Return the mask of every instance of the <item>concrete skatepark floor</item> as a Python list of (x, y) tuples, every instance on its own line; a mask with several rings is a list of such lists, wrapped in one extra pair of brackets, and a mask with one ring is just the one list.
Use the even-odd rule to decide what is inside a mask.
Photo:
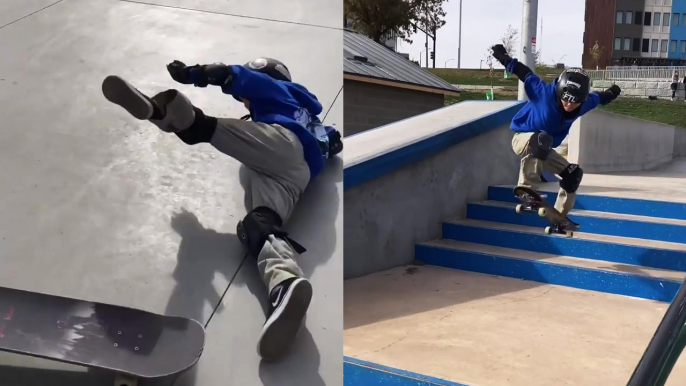
[[(201, 89), (174, 83), (164, 66), (176, 58), (188, 64), (218, 62), (242, 64), (258, 56), (276, 57), (287, 64), (296, 81), (311, 89), (328, 112), (325, 122), (342, 129), (342, 31), (338, 30), (343, 2), (332, 0), (265, 1), (155, 0), (144, 2), (112, 0), (3, 0), (0, 4), (0, 165), (0, 265), (0, 285), (114, 304), (193, 318), (207, 324), (207, 347), (197, 366), (180, 377), (140, 384), (169, 385), (342, 385), (342, 318), (342, 162), (335, 159), (309, 189), (288, 225), (291, 235), (309, 250), (298, 259), (315, 290), (308, 316), (291, 352), (282, 361), (271, 364), (261, 363), (255, 348), (264, 319), (266, 291), (257, 274), (254, 260), (247, 258), (235, 235), (236, 222), (246, 214), (241, 165), (206, 145), (188, 146), (146, 122), (139, 122), (105, 100), (100, 91), (101, 81), (109, 74), (121, 75), (147, 94), (170, 88), (180, 89), (209, 115), (238, 118), (246, 113), (244, 107), (216, 88)], [(9, 386), (108, 384), (111, 375), (46, 361), (2, 353), (0, 357), (0, 384)]]

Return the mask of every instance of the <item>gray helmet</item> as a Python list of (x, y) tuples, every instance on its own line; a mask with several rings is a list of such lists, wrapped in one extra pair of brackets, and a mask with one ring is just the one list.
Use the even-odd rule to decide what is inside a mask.
[(275, 79), (283, 81), (291, 81), (291, 75), (287, 67), (281, 62), (275, 59), (269, 58), (257, 58), (245, 64), (244, 67), (258, 72), (264, 73)]
[(556, 95), (560, 100), (572, 103), (584, 103), (588, 97), (590, 90), (590, 81), (588, 75), (580, 68), (571, 68), (566, 70), (558, 77), (556, 87)]

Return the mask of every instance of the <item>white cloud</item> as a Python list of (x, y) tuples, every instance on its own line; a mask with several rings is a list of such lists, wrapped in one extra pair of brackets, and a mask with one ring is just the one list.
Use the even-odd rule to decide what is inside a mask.
[[(485, 59), (487, 48), (498, 43), (510, 24), (519, 31), (518, 38), (521, 34), (522, 0), (463, 0), (461, 68), (479, 68), (481, 59)], [(568, 0), (564, 2), (538, 0), (537, 46), (542, 52), (542, 60), (547, 63), (557, 62), (561, 57), (564, 64), (571, 66), (580, 66), (583, 47), (585, 1), (581, 0)], [(437, 31), (436, 52), (436, 68), (442, 68), (449, 59), (448, 67), (457, 68), (459, 20), (459, 0), (448, 0), (443, 7), (447, 13), (445, 25)], [(424, 49), (425, 35), (421, 31), (411, 37), (413, 43), (400, 42), (398, 52), (409, 53), (412, 60), (419, 60), (419, 54)], [(422, 53), (422, 65), (424, 65), (426, 53)], [(543, 21), (543, 33), (541, 37), (541, 17)], [(434, 43), (429, 38), (429, 49)], [(433, 61), (429, 57), (429, 65)], [(483, 67), (487, 68), (484, 60)]]

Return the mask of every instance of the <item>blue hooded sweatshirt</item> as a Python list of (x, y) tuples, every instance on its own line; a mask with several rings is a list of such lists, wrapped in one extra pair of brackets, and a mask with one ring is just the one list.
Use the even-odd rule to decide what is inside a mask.
[[(320, 174), (324, 167), (325, 159), (319, 142), (313, 133), (307, 129), (308, 125), (319, 123), (317, 116), (322, 112), (322, 106), (315, 96), (308, 91), (304, 86), (296, 83), (276, 80), (265, 74), (251, 70), (239, 65), (230, 65), (234, 75), (231, 84), (221, 86), (223, 93), (231, 95), (236, 99), (244, 98), (250, 101), (250, 113), (252, 121), (270, 124), (278, 124), (293, 132), (299, 138), (304, 150), (304, 158), (309, 167), (311, 180)], [(326, 127), (327, 132), (334, 129), (331, 127)]]
[(515, 116), (511, 123), (511, 129), (515, 132), (527, 132), (544, 131), (553, 137), (553, 147), (559, 146), (569, 132), (572, 125), (575, 120), (598, 106), (601, 100), (599, 95), (594, 92), (589, 93), (588, 99), (578, 107), (578, 114), (571, 114), (564, 111), (556, 95), (557, 78), (552, 84), (545, 82), (534, 73), (529, 73), (524, 80), (525, 90), (529, 100)]

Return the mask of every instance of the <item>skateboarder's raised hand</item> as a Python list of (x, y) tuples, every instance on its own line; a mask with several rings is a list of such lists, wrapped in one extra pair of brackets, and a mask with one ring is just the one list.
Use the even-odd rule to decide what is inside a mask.
[(201, 65), (197, 64), (193, 66), (187, 66), (181, 61), (175, 60), (167, 65), (167, 69), (173, 79), (178, 82), (184, 84), (192, 84), (198, 87), (206, 87), (209, 85), (221, 86), (231, 81), (232, 73), (230, 67), (222, 63), (216, 63), (208, 65)]

